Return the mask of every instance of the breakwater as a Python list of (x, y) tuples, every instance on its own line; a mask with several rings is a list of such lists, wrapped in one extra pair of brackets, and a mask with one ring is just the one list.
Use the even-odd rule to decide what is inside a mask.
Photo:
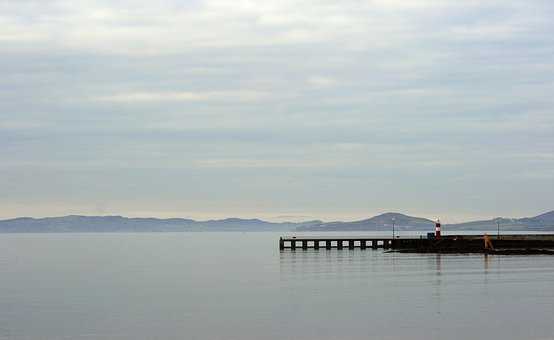
[[(438, 237), (431, 235), (427, 237), (394, 237), (356, 236), (289, 236), (279, 237), (279, 250), (314, 249), (353, 249), (380, 248), (408, 252), (453, 253), (482, 253), (505, 254), (554, 254), (554, 235), (540, 234), (521, 234), (517, 235), (445, 235)], [(485, 238), (489, 238), (490, 244), (486, 245)]]

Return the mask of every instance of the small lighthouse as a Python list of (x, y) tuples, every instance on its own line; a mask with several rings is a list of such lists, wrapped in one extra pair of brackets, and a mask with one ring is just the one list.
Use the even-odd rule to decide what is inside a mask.
[(435, 224), (435, 237), (436, 239), (440, 239), (441, 237), (441, 224), (439, 219), (438, 218)]

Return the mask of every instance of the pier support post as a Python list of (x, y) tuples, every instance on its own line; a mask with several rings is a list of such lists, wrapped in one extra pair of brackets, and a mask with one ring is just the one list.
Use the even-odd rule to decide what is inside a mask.
[(304, 250), (308, 248), (308, 242), (307, 240), (303, 240), (302, 243), (302, 249), (304, 249)]
[(296, 242), (297, 241), (294, 240), (290, 241), (290, 245), (291, 243), (290, 248), (293, 250), (297, 249), (296, 248)]
[(343, 241), (341, 240), (337, 240), (337, 249), (342, 249), (343, 247)]
[(350, 240), (348, 241), (349, 247), (349, 249), (354, 249), (355, 242), (354, 240)]
[(331, 249), (331, 241), (328, 240), (324, 242), (326, 242), (326, 249)]
[(376, 240), (371, 240), (372, 246), (373, 249), (377, 249), (378, 247), (378, 241)]
[(319, 245), (320, 241), (319, 240), (315, 240), (314, 243), (314, 249), (319, 249), (320, 243)]
[(280, 250), (281, 250), (285, 249), (284, 242), (283, 238), (281, 237), (279, 240), (279, 246)]

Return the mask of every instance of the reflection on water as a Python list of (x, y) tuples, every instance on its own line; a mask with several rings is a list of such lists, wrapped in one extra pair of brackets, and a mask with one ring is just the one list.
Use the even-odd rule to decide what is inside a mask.
[(294, 306), (300, 310), (307, 302), (311, 307), (303, 313), (296, 312), (298, 317), (305, 317), (315, 310), (317, 315), (323, 309), (330, 308), (338, 313), (348, 315), (348, 320), (339, 317), (341, 324), (347, 324), (355, 330), (362, 324), (364, 329), (379, 338), (446, 339), (488, 338), (493, 339), (551, 339), (554, 332), (550, 319), (554, 312), (554, 295), (551, 288), (554, 283), (554, 258), (546, 256), (531, 257), (517, 256), (414, 254), (386, 253), (381, 250), (343, 250), (310, 249), (293, 251), (286, 250), (279, 253), (280, 280), (286, 289), (284, 301), (303, 301)]
[(279, 253), (281, 279), (315, 276), (323, 277), (328, 276), (335, 277), (339, 275), (354, 276), (366, 273), (371, 273), (375, 275), (394, 274), (394, 276), (411, 276), (416, 272), (420, 274), (441, 276), (443, 257), (447, 258), (449, 262), (459, 264), (468, 259), (483, 258), (485, 265), (485, 273), (488, 269), (490, 260), (486, 256), (476, 255), (464, 255), (463, 257), (455, 255), (427, 254), (404, 254), (368, 248), (367, 250), (355, 249), (332, 250), (320, 249), (295, 250), (297, 251), (284, 250)]
[(551, 339), (554, 332), (554, 256), (511, 256), (404, 254), (365, 249), (279, 251), (277, 245), (278, 233), (169, 233), (150, 234), (0, 235), (0, 339), (28, 340), (81, 339), (223, 339), (227, 340), (282, 339), (324, 340), (353, 339)]

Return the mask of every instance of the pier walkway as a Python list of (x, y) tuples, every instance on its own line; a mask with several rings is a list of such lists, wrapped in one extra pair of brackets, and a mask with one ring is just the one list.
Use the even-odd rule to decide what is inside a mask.
[[(439, 238), (421, 236), (405, 236), (393, 238), (392, 236), (319, 236), (304, 235), (300, 236), (284, 236), (279, 238), (279, 246), (280, 250), (291, 249), (338, 249), (351, 249), (358, 248), (363, 249), (370, 248), (375, 249), (379, 248), (388, 249), (415, 249), (429, 251), (481, 251), (484, 247), (483, 235), (444, 235)], [(513, 234), (509, 235), (488, 235), (495, 248), (509, 249), (554, 248), (554, 234)]]
[(363, 249), (368, 248), (382, 248), (387, 249), (392, 248), (393, 241), (393, 237), (363, 236), (286, 236), (280, 238), (279, 243), (280, 249), (297, 249), (295, 248), (308, 249), (310, 248), (315, 249), (323, 248), (328, 249), (335, 248), (339, 249), (348, 248), (350, 249), (359, 248)]

